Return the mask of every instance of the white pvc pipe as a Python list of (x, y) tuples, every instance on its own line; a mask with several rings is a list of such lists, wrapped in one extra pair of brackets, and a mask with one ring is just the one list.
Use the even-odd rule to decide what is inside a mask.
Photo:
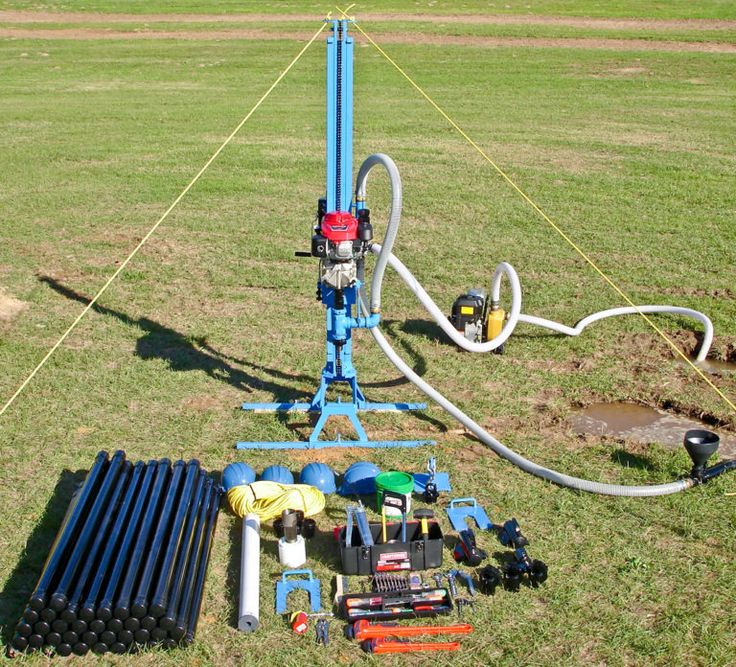
[(242, 536), (238, 623), (238, 629), (243, 632), (253, 632), (259, 627), (260, 561), (260, 519), (257, 514), (252, 513), (245, 516), (242, 527)]

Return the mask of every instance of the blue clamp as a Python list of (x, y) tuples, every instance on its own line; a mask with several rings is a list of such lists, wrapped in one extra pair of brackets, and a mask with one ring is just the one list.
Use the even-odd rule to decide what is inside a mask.
[(414, 484), (414, 493), (419, 494), (423, 494), (428, 483), (434, 484), (436, 492), (451, 492), (451, 487), (448, 472), (436, 472), (436, 457), (430, 457), (427, 467), (427, 473), (417, 473), (413, 474)]
[(451, 500), (449, 506), (446, 511), (449, 519), (455, 531), (460, 532), (469, 528), (466, 519), (468, 517), (472, 518), (480, 530), (493, 530), (493, 525), (484, 509), (478, 505), (474, 498), (471, 497), (467, 498), (460, 498)]
[[(306, 569), (284, 571), (281, 578), (276, 584), (276, 611), (279, 615), (285, 613), (287, 609), (287, 598), (290, 592), (297, 589), (302, 589), (307, 591), (309, 595), (311, 607), (311, 611), (314, 613), (318, 612), (321, 607), (320, 586), (320, 580), (314, 578), (311, 570)], [(287, 578), (294, 575), (307, 575), (307, 579), (289, 579)]]

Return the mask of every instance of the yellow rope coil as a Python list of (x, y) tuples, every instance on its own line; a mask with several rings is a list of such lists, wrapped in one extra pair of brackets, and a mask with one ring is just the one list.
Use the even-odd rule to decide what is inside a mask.
[(302, 510), (307, 517), (320, 513), (325, 508), (325, 496), (320, 490), (313, 486), (302, 484), (282, 484), (270, 481), (258, 481), (251, 484), (232, 487), (227, 493), (227, 498), (233, 512), (241, 518), (251, 513), (257, 514), (263, 522), (280, 517), (284, 509)]

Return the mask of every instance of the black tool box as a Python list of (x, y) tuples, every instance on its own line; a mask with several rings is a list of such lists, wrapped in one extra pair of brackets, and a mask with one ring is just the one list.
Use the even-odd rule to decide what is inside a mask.
[(439, 524), (434, 521), (428, 522), (428, 535), (422, 535), (420, 522), (411, 521), (406, 524), (406, 542), (401, 541), (401, 522), (386, 523), (386, 543), (382, 543), (382, 523), (369, 523), (374, 545), (365, 545), (361, 543), (360, 532), (356, 527), (352, 532), (352, 538), (348, 545), (345, 544), (345, 526), (338, 533), (343, 573), (347, 575), (368, 575), (380, 572), (399, 571), (413, 571), (442, 567), (443, 535)]

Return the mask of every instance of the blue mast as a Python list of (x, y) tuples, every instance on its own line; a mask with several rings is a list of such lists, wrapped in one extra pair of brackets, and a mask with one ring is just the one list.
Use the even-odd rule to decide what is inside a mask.
[(332, 33), (327, 39), (327, 84), (326, 88), (327, 136), (326, 212), (343, 211), (351, 211), (352, 175), (353, 84), (353, 60), (354, 40), (348, 33), (348, 20), (333, 20), (332, 25)]

